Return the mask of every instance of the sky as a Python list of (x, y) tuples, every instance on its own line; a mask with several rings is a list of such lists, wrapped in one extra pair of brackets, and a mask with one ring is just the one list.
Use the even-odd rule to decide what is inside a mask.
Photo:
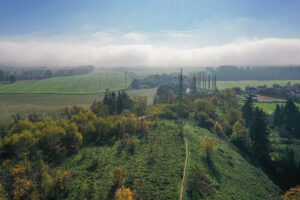
[(151, 67), (207, 66), (232, 65), (248, 66), (265, 65), (300, 65), (300, 0), (154, 0), (23, 0), (0, 0), (0, 65), (4, 65), (20, 67), (26, 66), (65, 66), (90, 64), (101, 67), (116, 67), (120, 66)]

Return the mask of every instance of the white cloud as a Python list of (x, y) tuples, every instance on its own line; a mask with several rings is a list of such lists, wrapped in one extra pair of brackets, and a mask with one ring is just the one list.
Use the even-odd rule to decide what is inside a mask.
[[(198, 47), (195, 45), (188, 47), (175, 47), (171, 44), (176, 42), (176, 39), (170, 39), (162, 45), (157, 41), (153, 42), (147, 34), (133, 32), (124, 34), (115, 33), (115, 35), (103, 32), (98, 32), (88, 39), (78, 41), (74, 40), (46, 39), (4, 39), (0, 40), (0, 65), (23, 66), (65, 66), (91, 64), (97, 66), (115, 67), (118, 66), (137, 66), (150, 67), (154, 66), (167, 67), (190, 66), (215, 66), (228, 64), (237, 65), (279, 65), (300, 64), (300, 39), (283, 39), (277, 38), (257, 39), (240, 38), (231, 43), (216, 46)], [(189, 42), (193, 43), (193, 37)]]
[(127, 33), (121, 36), (123, 37), (120, 37), (126, 41), (134, 43), (143, 43), (148, 41), (148, 37), (144, 34), (139, 33), (135, 32), (131, 32)]

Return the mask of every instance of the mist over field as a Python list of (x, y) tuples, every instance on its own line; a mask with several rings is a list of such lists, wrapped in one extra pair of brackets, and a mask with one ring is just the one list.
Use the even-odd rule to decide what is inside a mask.
[(244, 66), (263, 65), (281, 65), (300, 64), (300, 39), (283, 39), (279, 38), (249, 39), (245, 38), (236, 40), (230, 43), (219, 45), (209, 45), (200, 47), (196, 44), (191, 44), (195, 38), (188, 35), (177, 35), (174, 37), (186, 37), (181, 45), (178, 44), (174, 46), (176, 39), (172, 38), (161, 44), (155, 42), (151, 42), (149, 37), (145, 35), (132, 33), (125, 34), (118, 37), (112, 37), (108, 34), (98, 33), (97, 39), (83, 40), (84, 41), (77, 40), (49, 39), (45, 38), (41, 39), (14, 39), (0, 40), (0, 65), (21, 67), (26, 66), (57, 66), (92, 65), (99, 67), (116, 67), (121, 66), (134, 67), (138, 66), (149, 67), (207, 66), (232, 65)]

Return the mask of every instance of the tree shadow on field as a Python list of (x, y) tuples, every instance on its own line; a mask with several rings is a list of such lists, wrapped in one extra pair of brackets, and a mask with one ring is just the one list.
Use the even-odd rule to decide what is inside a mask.
[(221, 175), (214, 162), (212, 158), (210, 159), (206, 158), (208, 157), (202, 156), (202, 159), (203, 163), (206, 163), (210, 176), (214, 177), (220, 184), (221, 181)]

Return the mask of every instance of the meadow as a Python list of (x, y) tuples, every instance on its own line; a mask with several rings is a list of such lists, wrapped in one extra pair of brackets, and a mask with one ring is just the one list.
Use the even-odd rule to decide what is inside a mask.
[[(120, 90), (125, 88), (124, 71), (120, 70), (112, 69), (109, 70), (105, 69), (99, 69), (89, 74), (63, 77), (57, 77), (46, 79), (40, 80), (18, 81), (12, 84), (4, 83), (0, 84), (0, 93), (36, 93), (43, 94), (47, 93), (58, 94), (92, 94), (103, 93), (107, 89), (114, 91)], [(130, 86), (131, 81), (130, 77), (127, 76), (127, 86)]]
[[(273, 114), (274, 110), (275, 112), (276, 104), (283, 105), (285, 104), (283, 103), (261, 103), (255, 102), (254, 105), (260, 107), (258, 108), (264, 109), (262, 110), (268, 114)], [(299, 108), (300, 108), (300, 104), (296, 104)]]
[[(11, 120), (11, 115), (17, 113), (24, 117), (31, 113), (37, 113), (46, 117), (49, 116), (54, 117), (60, 109), (67, 107), (76, 105), (81, 106), (85, 108), (89, 108), (92, 103), (96, 100), (102, 100), (103, 96), (103, 92), (102, 94), (83, 94), (79, 95), (73, 94), (0, 94), (0, 122), (7, 121)], [(148, 104), (152, 104), (154, 96), (156, 92), (156, 88), (152, 89), (130, 90), (127, 92), (130, 97), (141, 96), (147, 96)]]

